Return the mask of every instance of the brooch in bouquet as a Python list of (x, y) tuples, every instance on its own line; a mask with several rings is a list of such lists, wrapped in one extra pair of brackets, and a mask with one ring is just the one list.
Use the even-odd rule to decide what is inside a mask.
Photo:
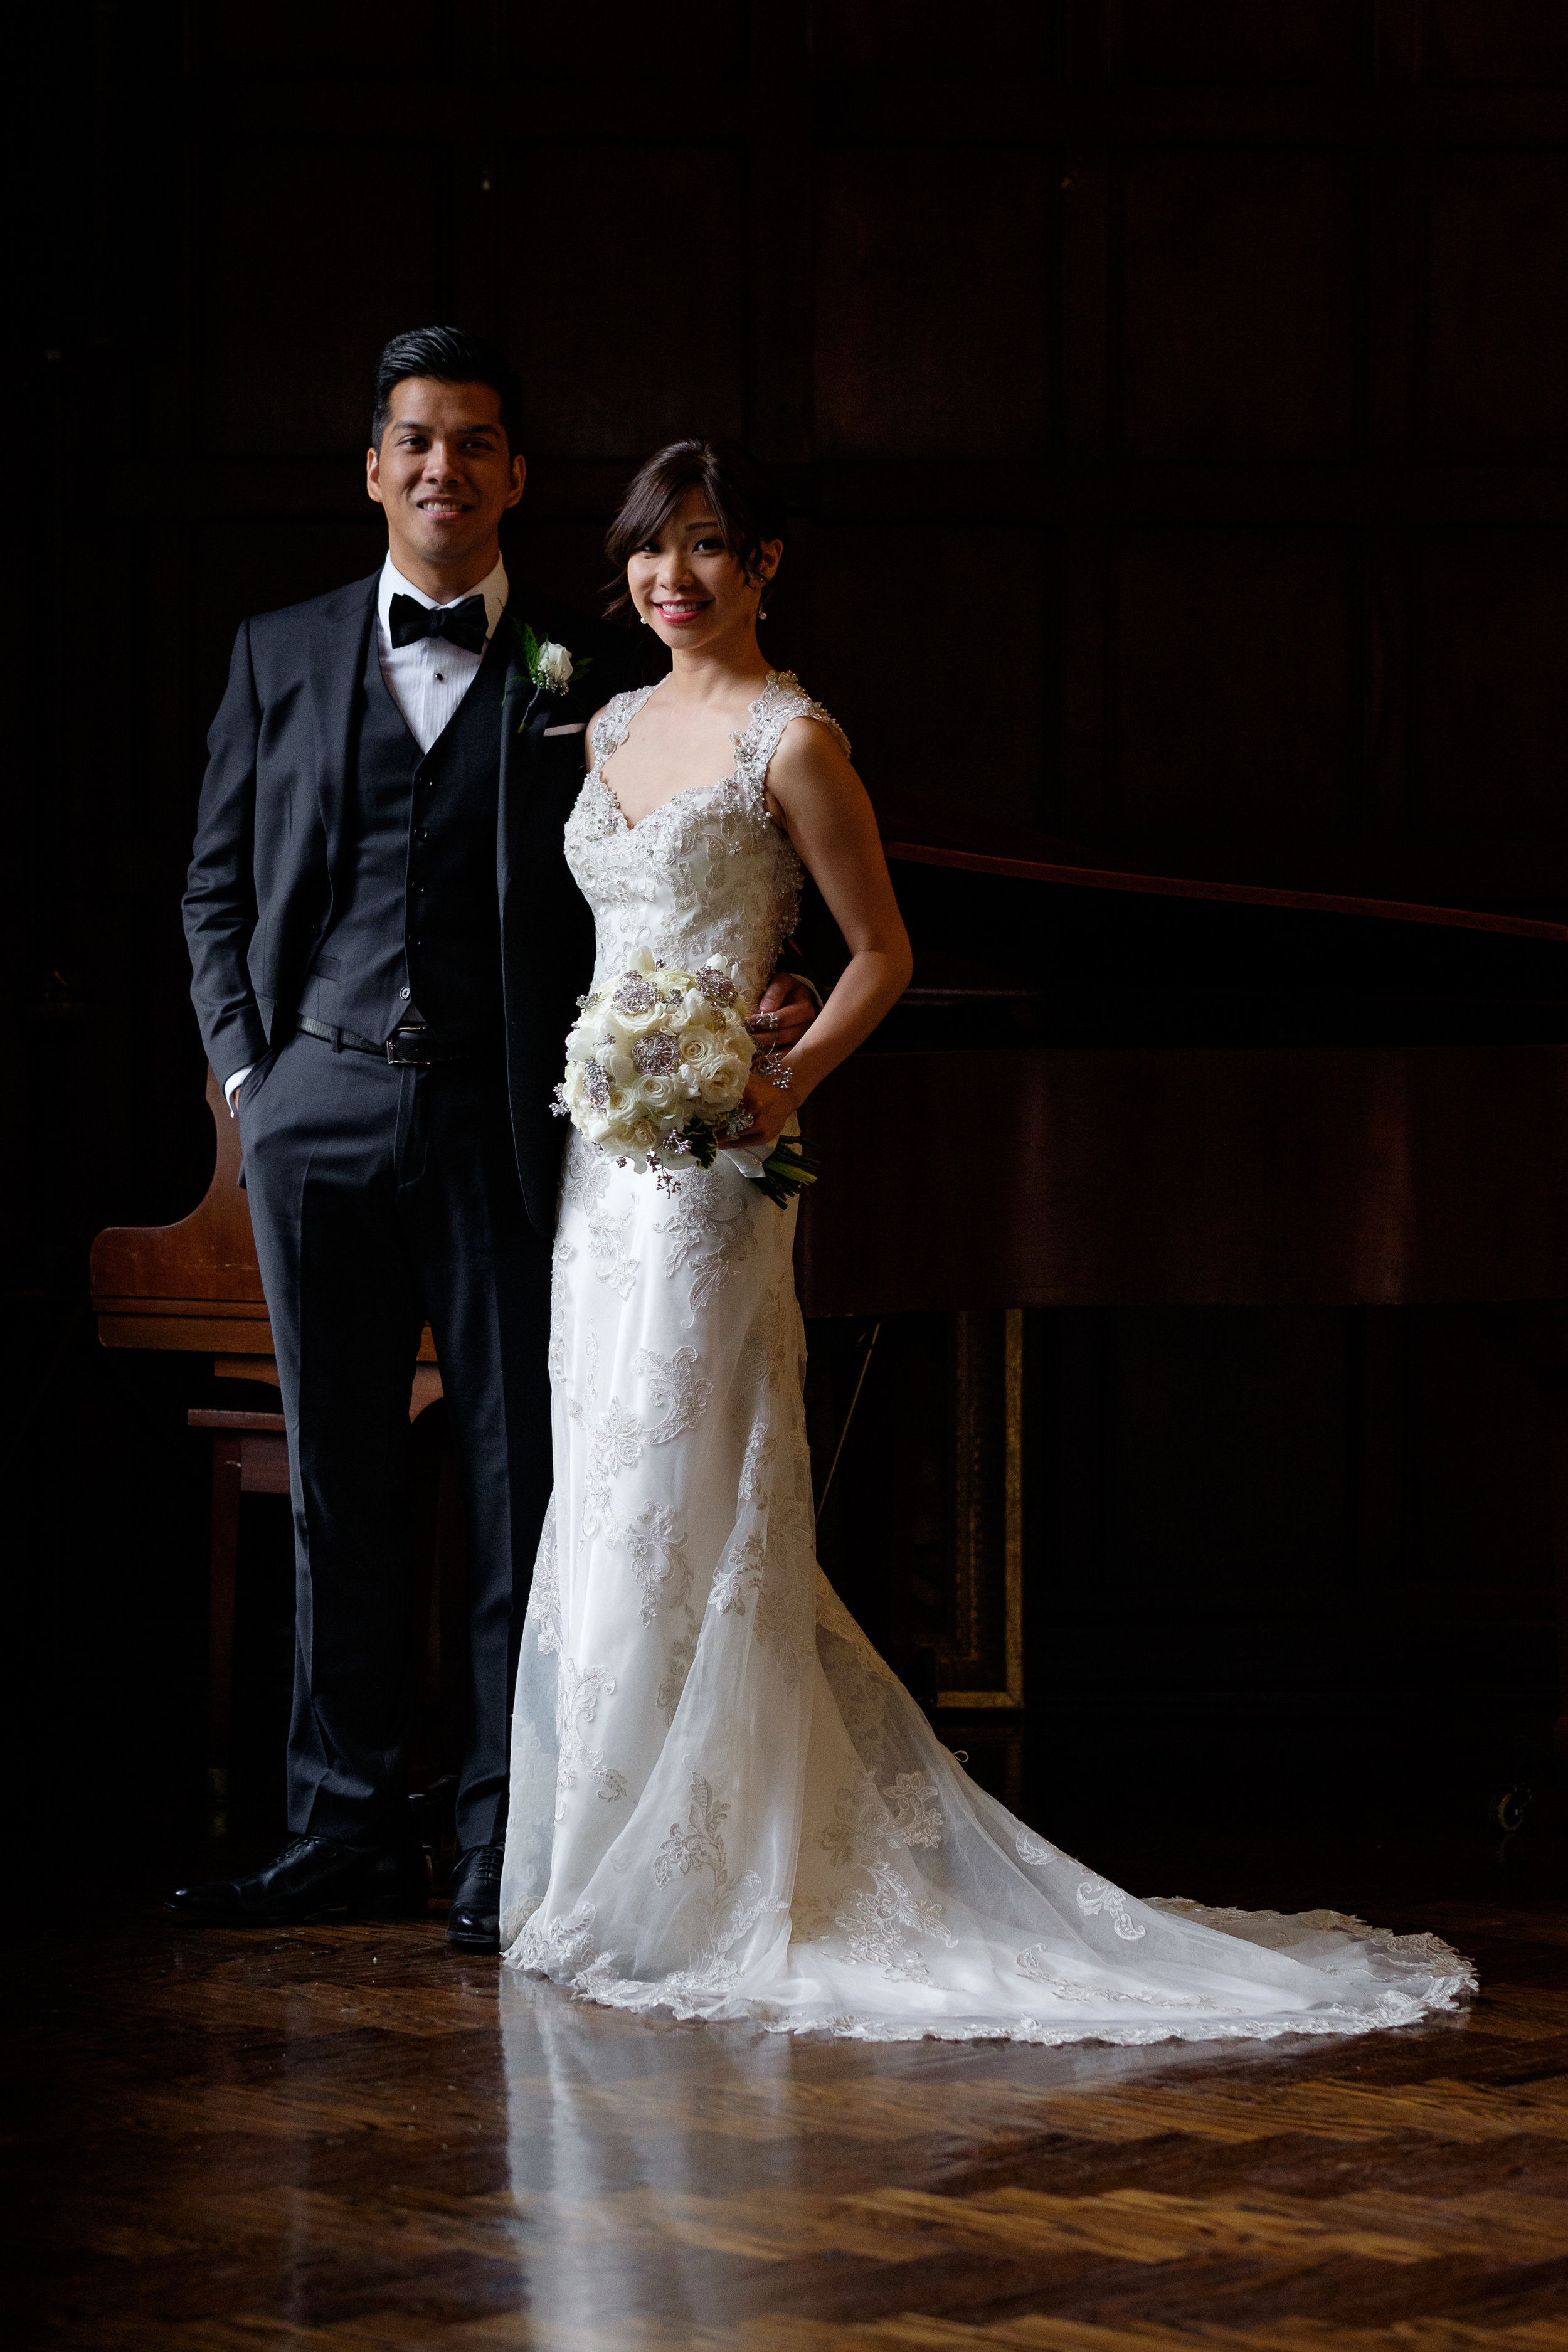
[[(791, 1074), (780, 1055), (759, 1050), (746, 1025), (748, 1010), (738, 983), (738, 970), (716, 956), (694, 972), (662, 966), (645, 949), (635, 967), (605, 982), (581, 1002), (580, 1016), (567, 1038), (567, 1066), (553, 1106), (597, 1146), (666, 1181), (684, 1165), (711, 1168), (721, 1150), (734, 1142), (751, 1123), (742, 1097), (752, 1070), (785, 1086)], [(816, 1179), (818, 1162), (781, 1138), (763, 1164), (760, 1188), (780, 1207)]]

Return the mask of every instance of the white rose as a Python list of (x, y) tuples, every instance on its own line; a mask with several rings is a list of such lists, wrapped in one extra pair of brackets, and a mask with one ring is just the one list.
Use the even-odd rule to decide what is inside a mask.
[(558, 692), (565, 692), (573, 674), (574, 667), (573, 658), (568, 649), (561, 644), (546, 640), (538, 648), (538, 679)]
[(743, 1091), (749, 1067), (737, 1055), (725, 1054), (715, 1056), (700, 1069), (700, 1082), (703, 1097), (710, 1102), (737, 1102)]

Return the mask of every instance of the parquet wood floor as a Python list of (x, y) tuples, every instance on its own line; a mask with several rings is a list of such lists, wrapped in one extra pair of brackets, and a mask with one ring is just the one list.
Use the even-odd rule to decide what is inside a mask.
[[(1194, 1889), (1250, 1901), (1308, 1899), (1291, 1875), (1403, 1927), (1433, 1927), (1479, 1959), (1484, 1996), (1467, 2017), (1356, 2042), (1047, 2052), (986, 2044), (861, 2047), (629, 2019), (590, 2009), (449, 1950), (439, 1924), (203, 1935), (136, 1907), (79, 1946), (27, 1946), (10, 2015), (24, 2021), (11, 2218), (23, 2225), (6, 2299), (28, 2342), (172, 2352), (384, 2351), (544, 2352), (1568, 2352), (1568, 1894), (1554, 1849), (1521, 1889), (1476, 1845), (1397, 1870), (1368, 1854), (1325, 1877), (1332, 1858), (1217, 1856)], [(1158, 1883), (1126, 1855), (1123, 1879)]]

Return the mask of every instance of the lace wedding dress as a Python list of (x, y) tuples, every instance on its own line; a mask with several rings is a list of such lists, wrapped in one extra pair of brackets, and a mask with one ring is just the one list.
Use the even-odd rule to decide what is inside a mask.
[[(1452, 2007), (1475, 1981), (1467, 1963), (1433, 1937), (1395, 1937), (1331, 1912), (1249, 1915), (1130, 1896), (1037, 1836), (969, 1780), (842, 1606), (816, 1564), (811, 1478), (802, 1400), (803, 1328), (792, 1281), (795, 1205), (781, 1213), (728, 1155), (663, 1187), (571, 1134), (554, 1254), (551, 1353), (555, 1481), (522, 1635), (501, 1904), (505, 1957), (602, 2003), (867, 2039), (1011, 2037), (1044, 2044), (1362, 2032)], [(764, 808), (764, 777), (785, 725), (799, 714), (834, 727), (788, 674), (773, 674), (752, 710), (727, 779), (691, 787), (629, 828), (601, 772), (652, 688), (615, 698), (598, 723), (593, 768), (566, 827), (566, 856), (597, 919), (596, 982), (627, 967), (639, 948), (689, 970), (717, 952), (760, 993), (794, 917), (802, 868)]]

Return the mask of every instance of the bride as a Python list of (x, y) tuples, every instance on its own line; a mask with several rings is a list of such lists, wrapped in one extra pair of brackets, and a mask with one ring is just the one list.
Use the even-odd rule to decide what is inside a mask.
[(1452, 2007), (1475, 1981), (1468, 1965), (1434, 1937), (1396, 1937), (1330, 1912), (1245, 1915), (1168, 1898), (1138, 1901), (1056, 1849), (968, 1779), (837, 1600), (817, 1567), (801, 1382), (804, 1338), (791, 1273), (795, 1207), (777, 1208), (753, 1179), (813, 1090), (872, 1030), (908, 984), (912, 962), (868, 803), (836, 722), (759, 651), (756, 623), (782, 551), (763, 477), (734, 446), (683, 440), (652, 457), (635, 480), (606, 542), (636, 614), (672, 653), (667, 678), (609, 702), (588, 730), (589, 772), (566, 828), (566, 856), (597, 922), (596, 984), (628, 969), (640, 949), (689, 971), (717, 953), (760, 996), (810, 872), (845, 937), (850, 961), (810, 1030), (747, 1087), (751, 1128), (707, 1172), (692, 1166), (661, 1184), (570, 1134), (554, 1251), (552, 1339), (554, 1485), (522, 1633), (501, 1902), (501, 1948), (511, 1963), (616, 2007), (868, 2039), (1008, 2037), (1047, 2043), (1361, 2032)]

